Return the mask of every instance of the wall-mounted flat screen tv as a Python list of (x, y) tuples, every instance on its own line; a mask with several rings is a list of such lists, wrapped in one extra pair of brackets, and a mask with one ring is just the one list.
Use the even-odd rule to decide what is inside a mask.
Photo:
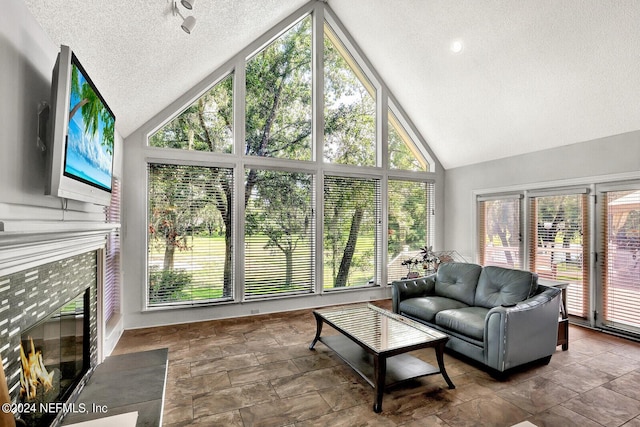
[(78, 59), (68, 46), (62, 46), (53, 72), (52, 89), (52, 128), (50, 142), (48, 146), (48, 179), (46, 193), (66, 199), (78, 200), (107, 206), (110, 204), (114, 155), (115, 117)]

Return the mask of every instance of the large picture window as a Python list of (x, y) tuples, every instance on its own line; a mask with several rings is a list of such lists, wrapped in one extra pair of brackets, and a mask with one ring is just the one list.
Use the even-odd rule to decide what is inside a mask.
[[(401, 262), (414, 258), (420, 254), (422, 248), (432, 245), (433, 236), (432, 223), (432, 211), (434, 207), (434, 187), (432, 183), (410, 181), (391, 178), (388, 182), (388, 242), (387, 246), (388, 264), (388, 281), (398, 280), (407, 276), (408, 270)], [(421, 270), (422, 266), (418, 266), (416, 270)]]
[[(318, 294), (381, 286), (404, 274), (382, 264), (398, 257), (404, 250), (413, 251), (432, 243), (436, 170), (426, 147), (407, 116), (391, 97), (345, 29), (321, 3), (311, 4), (297, 16), (291, 16), (241, 51), (211, 76), (212, 86), (203, 92), (185, 94), (189, 105), (161, 123), (150, 135), (144, 148), (147, 170), (147, 308), (223, 303)], [(378, 102), (390, 106), (379, 112)]]
[(148, 201), (148, 302), (150, 306), (173, 303), (186, 304), (232, 298), (233, 250), (233, 173), (232, 169), (181, 165), (150, 164), (148, 170), (149, 193)]
[(325, 176), (324, 183), (324, 289), (373, 285), (377, 283), (379, 262), (377, 255), (380, 247), (380, 192), (378, 180), (331, 176)]
[(256, 172), (256, 184), (249, 191), (245, 217), (245, 296), (250, 297), (257, 297), (289, 293), (314, 292), (314, 254), (313, 181), (312, 176), (304, 173), (273, 171), (264, 170)]

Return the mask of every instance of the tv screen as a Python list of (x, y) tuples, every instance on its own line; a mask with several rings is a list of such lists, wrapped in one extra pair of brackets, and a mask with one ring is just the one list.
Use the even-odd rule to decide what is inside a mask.
[(72, 54), (72, 63), (70, 87), (70, 95), (67, 144), (66, 142), (64, 175), (111, 192), (114, 137), (114, 129), (115, 117), (102, 98), (74, 54)]
[(61, 198), (88, 202), (105, 206), (110, 205), (114, 153), (115, 117), (86, 71), (68, 46), (62, 46), (53, 70), (52, 89), (52, 128), (48, 152), (46, 194), (57, 196)]

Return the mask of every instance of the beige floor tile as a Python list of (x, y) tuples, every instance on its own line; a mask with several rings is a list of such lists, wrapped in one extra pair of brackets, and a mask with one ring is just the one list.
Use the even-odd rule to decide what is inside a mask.
[[(506, 427), (526, 420), (539, 427), (617, 425), (640, 427), (640, 344), (571, 324), (569, 351), (557, 350), (548, 365), (532, 365), (514, 372), (503, 381), (498, 381), (481, 365), (451, 353), (445, 353), (445, 367), (457, 388), (449, 390), (439, 374), (398, 385), (384, 393), (382, 414), (373, 413), (374, 389), (326, 347), (318, 344), (312, 352), (308, 348), (317, 327), (310, 309), (242, 318), (199, 322), (190, 324), (125, 331), (113, 354), (119, 354), (168, 347), (170, 357), (165, 398), (163, 425), (170, 427), (197, 426), (271, 426), (292, 427), (325, 426), (329, 427), (374, 426), (487, 426)], [(416, 357), (435, 365), (435, 353), (432, 348), (411, 352)], [(388, 309), (391, 300), (373, 302)], [(327, 327), (322, 335), (338, 333)]]

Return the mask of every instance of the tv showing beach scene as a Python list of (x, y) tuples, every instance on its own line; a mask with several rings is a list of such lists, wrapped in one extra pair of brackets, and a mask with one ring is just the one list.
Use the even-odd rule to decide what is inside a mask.
[(72, 59), (71, 85), (69, 111), (68, 135), (65, 152), (64, 175), (107, 191), (111, 192), (114, 138), (114, 129), (115, 117), (101, 97), (77, 60), (74, 55)]

